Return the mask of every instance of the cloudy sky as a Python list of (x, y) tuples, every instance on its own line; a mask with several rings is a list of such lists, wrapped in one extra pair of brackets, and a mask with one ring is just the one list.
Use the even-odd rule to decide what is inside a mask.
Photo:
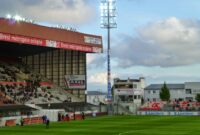
[[(162, 83), (165, 81), (168, 83), (179, 83), (187, 81), (200, 81), (200, 0), (117, 0), (117, 18), (118, 28), (111, 31), (111, 43), (112, 49), (111, 53), (112, 61), (112, 78), (117, 77), (125, 79), (129, 77), (132, 78), (137, 78), (141, 76), (146, 77), (146, 85), (153, 83)], [(87, 58), (88, 68), (87, 72), (88, 74), (88, 90), (101, 90), (106, 91), (106, 50), (107, 46), (106, 39), (106, 30), (100, 28), (100, 0), (0, 0), (0, 16), (4, 16), (7, 14), (18, 14), (24, 17), (32, 19), (41, 24), (50, 25), (61, 24), (74, 27), (81, 32), (102, 35), (104, 40), (104, 54), (88, 54)]]

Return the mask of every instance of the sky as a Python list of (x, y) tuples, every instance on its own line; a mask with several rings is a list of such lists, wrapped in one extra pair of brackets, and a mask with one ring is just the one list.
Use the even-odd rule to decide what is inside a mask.
[[(182, 83), (190, 81), (200, 81), (200, 0), (117, 0), (117, 28), (111, 30), (111, 65), (112, 79), (117, 77), (123, 79), (145, 77), (146, 85), (154, 83)], [(96, 90), (107, 91), (107, 67), (106, 65), (107, 33), (105, 29), (100, 28), (100, 0), (0, 0), (0, 16), (3, 17), (7, 14), (18, 14), (24, 17), (35, 20), (35, 22), (45, 25), (52, 26), (57, 24), (75, 27), (80, 32), (103, 36), (103, 41), (104, 53), (100, 54), (87, 54), (87, 90)]]

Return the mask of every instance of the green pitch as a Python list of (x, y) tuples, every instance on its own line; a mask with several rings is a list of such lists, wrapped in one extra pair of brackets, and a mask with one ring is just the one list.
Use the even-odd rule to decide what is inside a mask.
[(0, 135), (200, 135), (200, 117), (196, 116), (105, 116), (107, 117), (89, 118), (83, 121), (74, 121), (58, 123), (50, 123), (50, 128), (48, 129), (45, 128), (45, 125), (35, 125), (20, 127), (21, 126), (12, 127), (8, 127), (0, 128)]

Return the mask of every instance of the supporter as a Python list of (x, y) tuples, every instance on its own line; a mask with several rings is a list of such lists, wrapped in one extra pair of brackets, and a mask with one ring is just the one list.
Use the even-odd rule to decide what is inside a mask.
[(85, 115), (83, 111), (82, 113), (82, 117), (83, 121), (85, 119)]
[(76, 120), (76, 116), (75, 111), (73, 116), (74, 120)]
[(21, 126), (25, 125), (24, 124), (24, 120), (22, 116), (20, 120)]
[(47, 117), (46, 122), (46, 127), (48, 130), (50, 122), (50, 121)]
[(61, 115), (62, 114), (58, 113), (58, 121), (61, 121)]

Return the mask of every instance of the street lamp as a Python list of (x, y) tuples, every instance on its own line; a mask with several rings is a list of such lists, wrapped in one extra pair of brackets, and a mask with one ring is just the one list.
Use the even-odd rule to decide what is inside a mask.
[(116, 0), (102, 0), (101, 3), (101, 28), (107, 29), (107, 60), (107, 88), (108, 96), (107, 94), (108, 106), (108, 113), (111, 114), (112, 114), (112, 99), (111, 82), (111, 74), (110, 59), (110, 55), (111, 51), (110, 46), (110, 29), (115, 28), (117, 28), (116, 17)]

